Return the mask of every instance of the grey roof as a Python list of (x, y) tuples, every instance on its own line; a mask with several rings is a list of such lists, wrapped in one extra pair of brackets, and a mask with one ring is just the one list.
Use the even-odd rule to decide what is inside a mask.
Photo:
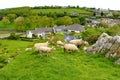
[(77, 31), (82, 31), (86, 29), (81, 25), (77, 24), (74, 24), (67, 27), (68, 30)]
[(46, 32), (52, 32), (52, 28), (36, 28), (35, 30), (37, 31)]

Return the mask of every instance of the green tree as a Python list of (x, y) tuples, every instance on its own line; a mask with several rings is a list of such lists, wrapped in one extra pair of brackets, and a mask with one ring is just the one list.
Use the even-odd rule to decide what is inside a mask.
[(41, 17), (39, 21), (40, 23), (40, 27), (50, 27), (54, 26), (54, 19), (51, 17), (44, 16), (42, 17)]
[(40, 22), (39, 19), (40, 21), (40, 16), (36, 15), (35, 16), (31, 16), (29, 17), (31, 21), (32, 27), (37, 28), (40, 26)]
[(81, 17), (79, 18), (80, 22), (81, 25), (85, 25), (86, 24), (86, 20), (85, 17)]
[(18, 16), (15, 14), (8, 14), (7, 16), (12, 24), (13, 21), (14, 23), (14, 19)]
[(15, 29), (18, 31), (23, 31), (24, 29), (24, 20), (25, 22), (24, 17), (19, 17), (15, 19)]
[(80, 22), (79, 18), (72, 18), (72, 22), (75, 23), (81, 24), (80, 23)]
[(68, 16), (63, 16), (65, 17), (61, 17), (57, 19), (56, 24), (59, 25), (68, 25), (72, 24), (72, 18)]
[(10, 22), (8, 18), (9, 17), (5, 17), (2, 19), (2, 23), (3, 22), (5, 26), (9, 24), (10, 24)]

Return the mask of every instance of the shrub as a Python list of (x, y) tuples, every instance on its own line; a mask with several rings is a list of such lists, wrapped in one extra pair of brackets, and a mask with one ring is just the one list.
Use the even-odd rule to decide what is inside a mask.
[(14, 34), (16, 33), (10, 33), (10, 37), (9, 35), (8, 39), (15, 40), (19, 39), (20, 38), (16, 35)]
[(0, 43), (0, 47), (2, 44), (3, 43)]
[(63, 41), (64, 40), (64, 36), (62, 34), (58, 33), (56, 35), (52, 36), (53, 37), (49, 40), (50, 44), (55, 45), (57, 44), (55, 43), (59, 40)]
[(120, 35), (120, 24), (116, 24), (118, 25), (115, 25), (111, 27), (110, 27), (106, 30), (106, 34), (107, 33), (112, 36), (119, 35)]
[(91, 44), (95, 43), (100, 35), (105, 31), (104, 29), (100, 28), (95, 28), (89, 27), (91, 28), (87, 28), (86, 31), (82, 32), (81, 35), (83, 39), (87, 41)]

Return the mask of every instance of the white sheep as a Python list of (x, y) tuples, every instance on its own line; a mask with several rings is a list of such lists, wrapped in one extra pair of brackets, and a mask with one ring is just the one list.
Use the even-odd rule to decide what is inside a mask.
[(26, 48), (25, 51), (31, 51), (33, 49), (31, 48)]
[(85, 47), (88, 47), (89, 45), (90, 44), (86, 41), (83, 42), (83, 43)]
[(37, 51), (38, 51), (40, 46), (48, 46), (49, 44), (48, 40), (47, 42), (43, 43), (35, 43), (34, 46), (34, 50)]
[(85, 51), (86, 51), (88, 47), (84, 46), (83, 49)]
[(47, 56), (50, 55), (51, 51), (55, 50), (56, 49), (52, 47), (52, 48), (44, 46), (40, 46), (39, 49), (39, 53), (43, 53), (43, 52), (47, 53)]
[(57, 42), (57, 46), (64, 46), (64, 43), (61, 41), (57, 41), (56, 44)]
[(77, 39), (69, 41), (69, 43), (74, 44), (78, 47), (79, 47), (85, 42), (81, 39)]
[(69, 51), (79, 51), (79, 50), (75, 44), (65, 44), (64, 47), (64, 52)]

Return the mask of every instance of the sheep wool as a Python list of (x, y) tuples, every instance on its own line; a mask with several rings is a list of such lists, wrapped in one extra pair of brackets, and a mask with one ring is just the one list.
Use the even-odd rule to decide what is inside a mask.
[(69, 51), (79, 51), (79, 50), (75, 44), (65, 44), (64, 47), (64, 52)]
[(64, 46), (64, 43), (61, 41), (57, 41), (57, 46)]
[(54, 48), (50, 48), (45, 46), (41, 46), (40, 48), (39, 46), (39, 53), (45, 52), (45, 54), (46, 52), (48, 56), (49, 54), (47, 53), (52, 53), (50, 52), (56, 49)]
[(37, 51), (39, 50), (39, 47), (44, 46), (48, 46), (49, 45), (48, 41), (44, 43), (35, 43), (34, 46), (34, 50)]
[(74, 39), (76, 40), (71, 40), (70, 43), (72, 44), (76, 44), (74, 45), (79, 46), (83, 44), (85, 42), (81, 39)]

